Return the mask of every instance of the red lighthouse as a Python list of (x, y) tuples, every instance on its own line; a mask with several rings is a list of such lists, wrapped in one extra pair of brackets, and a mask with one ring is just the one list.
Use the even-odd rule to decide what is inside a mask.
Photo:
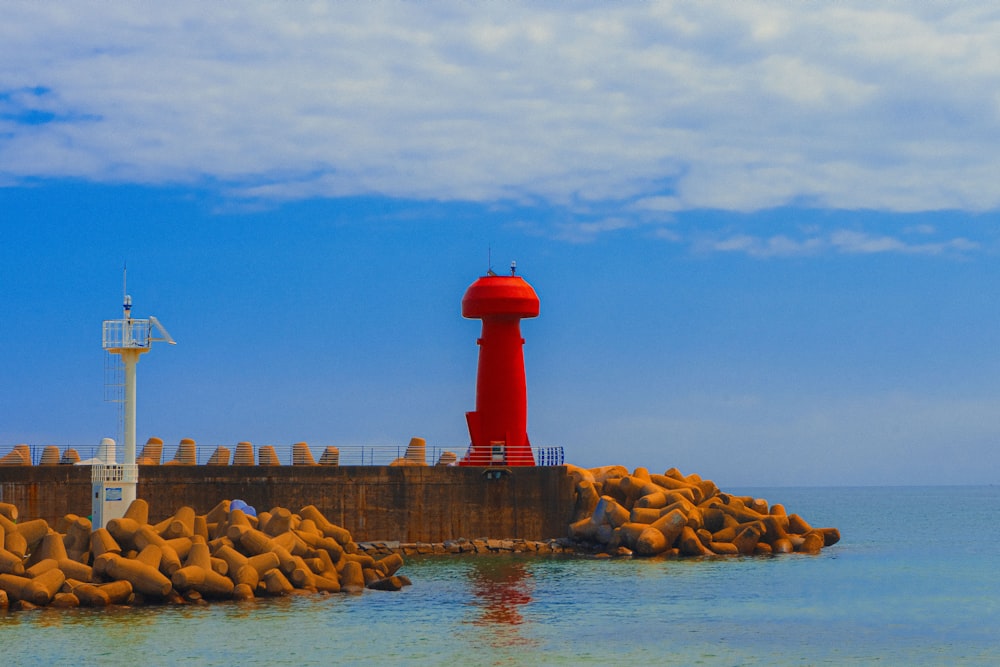
[(523, 339), (520, 332), (520, 319), (537, 317), (539, 313), (539, 300), (533, 288), (522, 278), (515, 275), (515, 264), (512, 262), (510, 276), (498, 276), (492, 272), (476, 280), (467, 290), (462, 301), (462, 316), (472, 319), (483, 319), (482, 336), (477, 340), (480, 347), (477, 380), (476, 411), (466, 413), (472, 445), (460, 465), (494, 465), (527, 466), (535, 464), (526, 430), (527, 414), (526, 384), (523, 354)]

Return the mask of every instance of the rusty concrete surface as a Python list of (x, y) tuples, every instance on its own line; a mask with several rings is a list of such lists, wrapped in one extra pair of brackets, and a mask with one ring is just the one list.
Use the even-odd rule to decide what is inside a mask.
[[(358, 466), (158, 466), (140, 466), (138, 495), (150, 504), (150, 521), (165, 519), (184, 504), (203, 514), (222, 500), (239, 498), (262, 511), (279, 505), (295, 511), (308, 504), (315, 505), (333, 522), (349, 530), (356, 541), (441, 542), (462, 537), (480, 537), (542, 540), (565, 536), (573, 514), (574, 484), (565, 467), (510, 467), (497, 479), (489, 479), (482, 468)], [(52, 523), (66, 514), (88, 516), (91, 512), (90, 466), (0, 466), (0, 501), (16, 504), (23, 520), (41, 517)]]

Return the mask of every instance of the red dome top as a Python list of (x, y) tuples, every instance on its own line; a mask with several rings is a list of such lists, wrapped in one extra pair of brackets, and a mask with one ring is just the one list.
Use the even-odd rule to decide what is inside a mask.
[(539, 313), (539, 300), (533, 288), (520, 276), (487, 275), (479, 278), (467, 289), (462, 301), (462, 315), (467, 318), (478, 319), (488, 316), (502, 315), (525, 318), (537, 317)]

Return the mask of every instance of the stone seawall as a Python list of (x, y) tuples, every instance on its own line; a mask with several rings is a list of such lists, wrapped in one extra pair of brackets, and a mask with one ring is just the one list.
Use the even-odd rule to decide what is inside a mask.
[[(349, 530), (357, 541), (396, 541), (404, 543), (437, 543), (478, 536), (539, 541), (563, 537), (573, 517), (575, 482), (564, 466), (508, 468), (500, 475), (485, 475), (483, 468), (359, 466), (159, 466), (140, 466), (138, 496), (148, 502), (151, 522), (170, 517), (179, 506), (190, 506), (204, 512), (223, 500), (239, 498), (258, 508), (316, 506), (333, 522)], [(87, 516), (91, 513), (90, 466), (0, 466), (0, 501), (18, 506), (24, 519), (40, 518), (53, 523), (68, 513)]]

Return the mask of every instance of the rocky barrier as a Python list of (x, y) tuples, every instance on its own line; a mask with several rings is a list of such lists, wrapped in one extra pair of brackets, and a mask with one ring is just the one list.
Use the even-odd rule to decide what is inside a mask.
[(589, 469), (566, 465), (575, 482), (574, 520), (568, 527), (568, 536), (540, 541), (518, 539), (464, 538), (435, 543), (386, 541), (359, 543), (358, 549), (373, 556), (396, 554), (403, 556), (524, 553), (529, 554), (581, 554), (602, 557), (614, 556), (665, 557), (763, 555), (787, 553), (816, 553), (840, 540), (837, 528), (813, 528), (798, 514), (788, 514), (781, 504), (770, 505), (767, 500), (722, 493), (714, 483), (694, 474), (685, 476), (673, 468), (662, 475), (652, 474), (642, 467), (630, 472), (620, 465)]
[(89, 519), (69, 514), (52, 527), (43, 518), (19, 522), (16, 506), (0, 502), (0, 608), (27, 609), (42, 606), (65, 607), (152, 603), (203, 603), (207, 600), (248, 600), (260, 596), (279, 596), (298, 592), (357, 593), (367, 589), (395, 591), (410, 583), (406, 577), (396, 574), (404, 561), (396, 552), (376, 558), (360, 551), (347, 530), (328, 521), (314, 505), (303, 507), (297, 514), (279, 506), (260, 514), (238, 502), (223, 501), (204, 515), (185, 505), (159, 524), (148, 524), (148, 504), (140, 498), (132, 503), (123, 518), (110, 520), (107, 527), (92, 531)]
[(695, 474), (685, 476), (673, 468), (662, 474), (652, 474), (643, 467), (630, 472), (621, 465), (590, 469), (567, 466), (576, 483), (574, 520), (569, 529), (569, 536), (582, 548), (610, 555), (663, 556), (722, 556), (797, 553), (816, 553), (840, 540), (837, 528), (813, 528), (798, 514), (788, 514), (782, 505), (769, 503), (763, 499), (722, 493), (714, 483)]

